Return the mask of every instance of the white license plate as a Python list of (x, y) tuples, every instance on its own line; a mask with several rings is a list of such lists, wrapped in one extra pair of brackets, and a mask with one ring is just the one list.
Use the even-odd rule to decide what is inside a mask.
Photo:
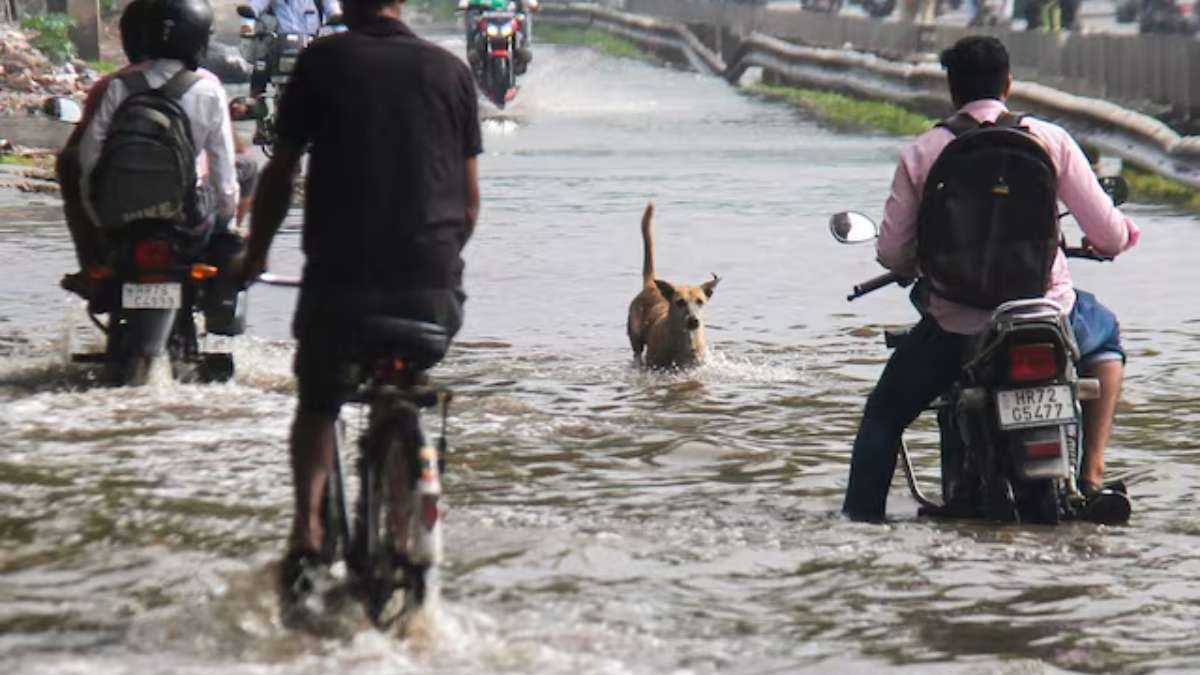
[(153, 284), (122, 284), (122, 307), (129, 309), (175, 309), (181, 307), (181, 283), (155, 283)]
[(996, 397), (1000, 429), (1009, 429), (1070, 423), (1075, 421), (1075, 408), (1071, 388), (1067, 385), (1048, 386), (998, 391)]

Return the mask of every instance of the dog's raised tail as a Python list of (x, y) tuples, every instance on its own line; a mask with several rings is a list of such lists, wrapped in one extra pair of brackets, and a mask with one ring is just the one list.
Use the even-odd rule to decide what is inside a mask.
[(643, 280), (644, 286), (653, 286), (655, 281), (655, 276), (653, 250), (652, 223), (655, 208), (653, 202), (648, 202), (642, 218), (641, 227), (644, 247)]

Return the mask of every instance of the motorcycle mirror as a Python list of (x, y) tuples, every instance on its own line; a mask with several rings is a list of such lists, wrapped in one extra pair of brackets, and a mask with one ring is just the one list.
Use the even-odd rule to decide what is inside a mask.
[(83, 111), (81, 106), (75, 101), (66, 97), (53, 97), (47, 99), (43, 106), (43, 111), (50, 116), (64, 123), (77, 124), (82, 120)]
[(238, 5), (235, 10), (240, 17), (251, 19), (256, 18), (256, 14), (253, 8), (248, 5)]
[(829, 220), (829, 228), (832, 235), (838, 242), (845, 244), (861, 243), (875, 239), (878, 235), (878, 227), (870, 218), (863, 214), (851, 211), (835, 213)]
[(1119, 176), (1100, 177), (1100, 183), (1104, 191), (1112, 198), (1114, 205), (1121, 205), (1127, 201), (1129, 194), (1129, 189), (1128, 184), (1124, 178)]

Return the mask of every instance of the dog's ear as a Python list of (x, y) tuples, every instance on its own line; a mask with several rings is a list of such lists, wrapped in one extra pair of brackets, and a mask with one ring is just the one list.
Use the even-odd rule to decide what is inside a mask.
[(707, 297), (711, 298), (714, 292), (716, 287), (722, 279), (714, 273), (713, 275), (713, 279), (701, 285), (701, 288)]
[(675, 296), (675, 288), (668, 282), (659, 279), (655, 279), (655, 284), (662, 295), (669, 301)]

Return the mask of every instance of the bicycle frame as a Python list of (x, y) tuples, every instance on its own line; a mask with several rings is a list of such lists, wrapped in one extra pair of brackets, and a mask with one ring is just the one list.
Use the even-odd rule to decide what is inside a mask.
[[(438, 569), (443, 557), (440, 502), (443, 459), (447, 444), (445, 426), (451, 392), (430, 387), (423, 371), (409, 371), (400, 359), (381, 359), (373, 363), (351, 401), (368, 406), (368, 426), (360, 440), (359, 464), (360, 490), (353, 527), (348, 517), (347, 496), (341, 453), (344, 442), (344, 423), (339, 419), (333, 470), (328, 481), (324, 509), (326, 554), (334, 554), (340, 545), (347, 566), (363, 594), (369, 617), (381, 629), (422, 606), (439, 592)], [(443, 427), (437, 448), (428, 445), (419, 420), (421, 408), (441, 407)], [(403, 486), (398, 493), (392, 493), (395, 486)]]

